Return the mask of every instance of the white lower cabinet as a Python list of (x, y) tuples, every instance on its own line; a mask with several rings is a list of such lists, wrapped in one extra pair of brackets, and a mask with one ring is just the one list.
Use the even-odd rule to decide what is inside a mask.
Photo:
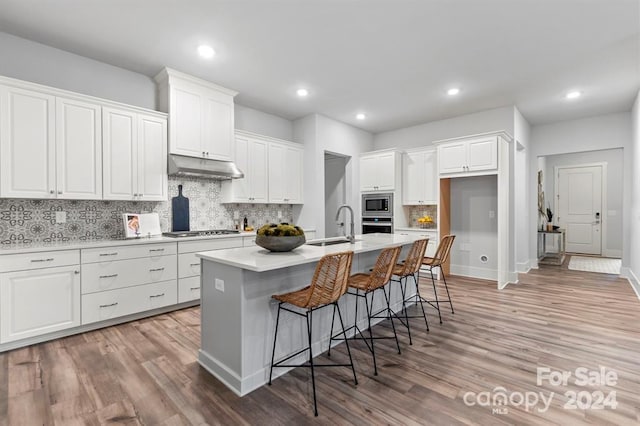
[[(80, 325), (80, 269), (78, 265), (61, 267), (45, 268), (15, 272), (8, 272), (0, 274), (0, 343), (5, 343), (75, 327)], [(45, 253), (41, 253), (44, 259), (51, 258)]]
[(184, 278), (179, 280), (178, 289), (178, 303), (182, 303), (194, 300), (200, 299), (201, 288), (201, 279), (200, 275)]
[(85, 294), (133, 286), (170, 280), (175, 280), (177, 277), (177, 264), (175, 255), (173, 256), (164, 256), (123, 260), (119, 261), (84, 264), (82, 266), (82, 294)]
[(82, 324), (89, 324), (168, 306), (177, 303), (177, 281), (173, 280), (106, 291), (82, 295)]
[(439, 242), (437, 230), (420, 230), (396, 229), (394, 232), (400, 235), (408, 235), (417, 236), (429, 239), (425, 254), (425, 256), (430, 257), (434, 256)]

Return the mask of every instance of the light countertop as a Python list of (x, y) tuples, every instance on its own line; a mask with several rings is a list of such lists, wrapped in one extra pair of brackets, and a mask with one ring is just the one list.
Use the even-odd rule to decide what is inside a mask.
[[(4, 255), (50, 251), (99, 248), (131, 245), (168, 243), (172, 243), (192, 241), (201, 241), (215, 239), (232, 238), (249, 237), (257, 235), (255, 231), (247, 232), (243, 231), (237, 234), (215, 235), (174, 238), (160, 235), (148, 237), (131, 238), (78, 241), (55, 241), (48, 243), (39, 243), (11, 244), (0, 246), (0, 255)], [(316, 231), (313, 229), (303, 229), (307, 232), (311, 232)]]
[(438, 231), (437, 228), (428, 228), (410, 227), (395, 227), (394, 230), (397, 231), (421, 231), (436, 232)]
[(420, 237), (410, 235), (390, 234), (367, 234), (363, 235), (357, 235), (355, 244), (347, 243), (338, 244), (327, 246), (313, 246), (306, 244), (299, 247), (290, 252), (271, 252), (258, 246), (217, 250), (198, 253), (196, 255), (206, 261), (216, 262), (255, 272), (261, 272), (284, 268), (318, 261), (323, 255), (351, 250), (357, 253), (379, 250), (392, 246), (410, 244)]

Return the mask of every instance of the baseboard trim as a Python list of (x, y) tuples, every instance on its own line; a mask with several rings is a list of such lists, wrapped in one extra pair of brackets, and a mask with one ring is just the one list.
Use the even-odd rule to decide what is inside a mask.
[(628, 267), (622, 267), (621, 270), (620, 276), (627, 279), (639, 300), (640, 300), (640, 280), (636, 274)]
[(538, 260), (537, 258), (533, 259), (530, 259), (529, 261), (530, 269), (539, 269)]
[(527, 261), (519, 263), (516, 264), (516, 269), (517, 273), (528, 273), (531, 269), (531, 263), (528, 259)]
[(489, 280), (498, 281), (498, 271), (491, 269), (474, 267), (462, 265), (455, 265), (451, 264), (450, 267), (451, 274), (456, 275), (464, 276), (474, 278), (485, 279)]

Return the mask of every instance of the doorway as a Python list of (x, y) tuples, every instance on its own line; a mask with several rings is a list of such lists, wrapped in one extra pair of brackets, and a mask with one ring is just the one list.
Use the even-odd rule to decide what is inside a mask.
[(559, 166), (555, 168), (556, 186), (555, 209), (557, 213), (557, 225), (566, 232), (566, 251), (572, 253), (602, 255), (602, 231), (607, 228), (601, 224), (605, 217), (602, 212), (606, 210), (606, 200), (604, 196), (603, 189), (606, 185), (606, 163), (573, 166)]
[(344, 234), (344, 228), (335, 221), (335, 216), (339, 206), (346, 204), (346, 167), (349, 157), (343, 156), (325, 151), (324, 162), (325, 213), (324, 211), (325, 223), (325, 237), (336, 237)]

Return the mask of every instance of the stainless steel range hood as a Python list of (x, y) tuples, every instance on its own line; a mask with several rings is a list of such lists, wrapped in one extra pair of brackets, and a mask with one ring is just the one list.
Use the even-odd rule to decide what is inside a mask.
[(227, 180), (232, 179), (243, 178), (244, 174), (233, 162), (184, 156), (180, 155), (170, 154), (169, 157), (168, 171), (169, 175), (193, 177), (198, 177)]

